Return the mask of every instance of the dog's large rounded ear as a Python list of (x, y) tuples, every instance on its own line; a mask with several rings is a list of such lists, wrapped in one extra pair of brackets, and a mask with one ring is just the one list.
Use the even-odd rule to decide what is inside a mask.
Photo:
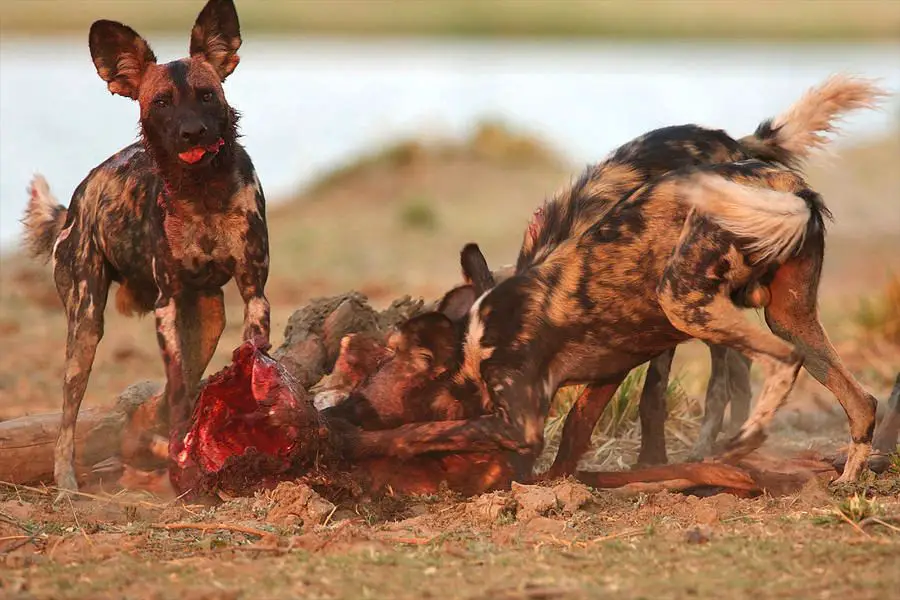
[(240, 60), (237, 52), (242, 42), (238, 17), (233, 0), (209, 0), (198, 16), (192, 30), (190, 44), (190, 56), (195, 57), (201, 57), (211, 64), (223, 81), (234, 71)]
[(89, 44), (91, 55), (99, 76), (106, 82), (110, 92), (137, 100), (141, 81), (148, 66), (156, 63), (156, 57), (145, 40), (132, 29), (124, 24), (107, 20), (98, 20), (91, 25), (89, 36)]
[(468, 284), (454, 288), (445, 295), (440, 302), (437, 310), (454, 322), (458, 322), (465, 318), (478, 296), (473, 286)]
[(474, 243), (470, 243), (465, 245), (461, 252), (460, 258), (462, 270), (466, 283), (472, 285), (477, 295), (482, 294), (495, 286), (493, 275), (478, 245)]

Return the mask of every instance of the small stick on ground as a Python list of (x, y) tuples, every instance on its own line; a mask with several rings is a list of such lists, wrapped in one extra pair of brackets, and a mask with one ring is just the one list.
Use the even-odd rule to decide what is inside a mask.
[(171, 523), (173, 524), (156, 525), (152, 525), (152, 528), (168, 530), (183, 530), (188, 529), (199, 530), (204, 533), (214, 530), (222, 530), (240, 533), (262, 537), (278, 535), (272, 532), (242, 526), (223, 524), (197, 523)]
[(900, 528), (890, 524), (892, 522), (896, 522), (900, 523), (900, 515), (894, 515), (896, 516), (870, 517), (866, 518), (859, 522), (859, 526), (864, 529), (866, 527), (875, 524), (881, 525), (897, 533), (900, 533)]
[(582, 544), (585, 546), (612, 540), (643, 535), (647, 533), (646, 529), (632, 529), (621, 532), (595, 538), (587, 541)]
[(23, 537), (26, 539), (20, 539), (14, 542), (7, 547), (0, 550), (0, 554), (6, 554), (14, 551), (29, 543), (31, 543), (37, 538), (33, 536), (13, 536), (16, 537)]
[(27, 535), (13, 535), (7, 536), (0, 537), (0, 542), (15, 540), (31, 539), (35, 536)]
[(382, 540), (380, 541), (412, 545), (426, 545), (433, 541), (436, 538), (419, 538), (397, 537), (388, 537), (380, 539)]
[(868, 539), (872, 539), (870, 535), (862, 529), (862, 527), (851, 519), (840, 510), (836, 510), (837, 514), (845, 521), (849, 524), (860, 533)]

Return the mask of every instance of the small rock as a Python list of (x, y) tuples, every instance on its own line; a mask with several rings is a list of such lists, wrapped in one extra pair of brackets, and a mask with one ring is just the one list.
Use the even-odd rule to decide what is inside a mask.
[(306, 526), (321, 524), (334, 509), (335, 505), (321, 497), (309, 486), (292, 482), (282, 482), (275, 489), (261, 497), (258, 502), (269, 504), (266, 522), (272, 524), (283, 526), (293, 526), (300, 522)]
[(517, 517), (522, 520), (531, 518), (545, 514), (550, 510), (558, 506), (558, 501), (556, 493), (553, 489), (538, 485), (527, 485), (514, 482), (512, 484), (512, 494), (519, 506), (517, 513)]
[(704, 525), (710, 525), (714, 523), (718, 520), (718, 512), (715, 507), (705, 503), (702, 503), (694, 509), (694, 515), (697, 522)]
[(577, 482), (564, 481), (564, 482), (552, 488), (558, 500), (562, 505), (564, 512), (569, 514), (573, 513), (587, 503), (593, 500), (593, 495), (589, 488), (585, 485)]

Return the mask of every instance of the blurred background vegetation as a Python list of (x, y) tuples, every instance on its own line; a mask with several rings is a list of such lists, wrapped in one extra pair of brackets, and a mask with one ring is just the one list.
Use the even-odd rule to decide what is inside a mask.
[[(894, 0), (426, 0), (252, 0), (238, 3), (242, 27), (247, 32), (365, 35), (543, 37), (601, 37), (625, 39), (662, 39), (685, 38), (728, 40), (740, 39), (833, 41), (890, 40), (900, 39), (900, 1)], [(109, 0), (0, 0), (0, 31), (31, 34), (84, 33), (97, 14), (140, 26), (141, 31), (171, 32), (175, 28), (181, 29), (197, 15), (197, 0), (131, 0), (122, 3)]]

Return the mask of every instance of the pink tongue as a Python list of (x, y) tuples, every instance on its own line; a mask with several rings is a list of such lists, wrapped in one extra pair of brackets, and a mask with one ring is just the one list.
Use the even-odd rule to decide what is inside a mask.
[(181, 160), (189, 164), (193, 164), (201, 160), (207, 151), (204, 147), (197, 147), (188, 151), (177, 154)]
[(218, 153), (221, 148), (224, 144), (224, 140), (220, 138), (214, 143), (205, 147), (199, 146), (185, 152), (179, 153), (178, 155), (181, 160), (189, 164), (193, 164), (201, 160), (207, 152)]

